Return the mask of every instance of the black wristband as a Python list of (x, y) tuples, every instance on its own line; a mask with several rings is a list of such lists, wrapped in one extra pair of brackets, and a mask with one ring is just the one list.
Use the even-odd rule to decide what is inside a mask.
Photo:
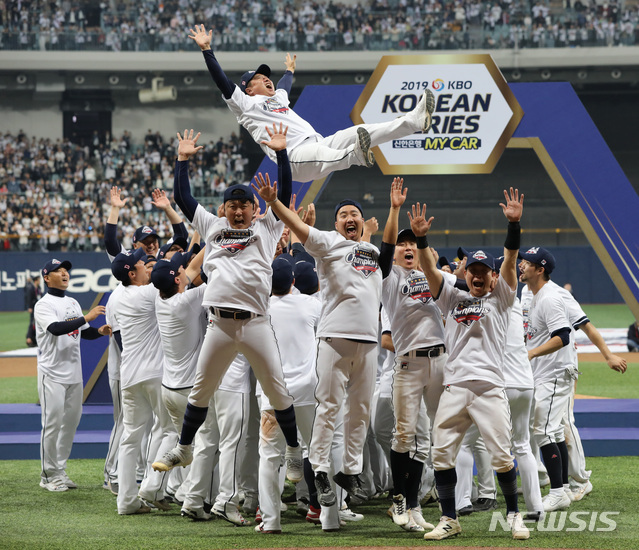
[(417, 236), (416, 239), (416, 244), (418, 249), (425, 249), (429, 247), (426, 234), (423, 236)]
[(509, 250), (519, 250), (520, 246), (520, 234), (521, 230), (519, 222), (509, 222), (507, 235), (505, 240), (504, 247)]

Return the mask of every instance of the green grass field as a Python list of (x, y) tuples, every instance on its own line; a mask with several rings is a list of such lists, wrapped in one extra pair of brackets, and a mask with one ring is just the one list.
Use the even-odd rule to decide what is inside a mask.
[[(366, 517), (362, 522), (348, 524), (338, 533), (323, 533), (319, 527), (307, 523), (291, 509), (283, 514), (282, 526), (284, 534), (280, 536), (257, 534), (252, 527), (236, 527), (221, 520), (196, 523), (181, 517), (177, 507), (168, 512), (158, 512), (141, 516), (117, 516), (115, 496), (101, 488), (103, 462), (99, 460), (72, 460), (67, 471), (81, 488), (56, 495), (39, 488), (39, 461), (2, 461), (2, 497), (0, 501), (0, 548), (55, 550), (59, 549), (106, 550), (147, 549), (196, 550), (230, 548), (300, 548), (334, 546), (349, 548), (367, 546), (428, 547), (439, 546), (534, 548), (569, 548), (631, 550), (639, 549), (639, 520), (635, 498), (639, 491), (639, 477), (630, 473), (639, 471), (639, 457), (617, 457), (612, 458), (588, 458), (588, 465), (593, 471), (593, 492), (582, 501), (572, 505), (569, 512), (581, 512), (580, 519), (587, 526), (585, 532), (575, 532), (578, 523), (567, 517), (564, 526), (574, 530), (533, 532), (529, 541), (512, 541), (510, 533), (499, 529), (490, 533), (491, 512), (477, 513), (461, 519), (463, 534), (449, 541), (426, 543), (420, 534), (403, 532), (385, 515), (390, 502), (386, 499), (372, 500), (356, 509)], [(616, 529), (608, 532), (595, 530), (607, 528), (600, 518), (601, 512), (619, 512), (608, 517), (616, 522)], [(437, 523), (439, 512), (435, 506), (423, 509), (426, 520)], [(504, 511), (504, 502), (500, 496), (500, 511)], [(556, 516), (554, 525), (558, 525), (560, 516)], [(591, 520), (594, 531), (588, 531)]]

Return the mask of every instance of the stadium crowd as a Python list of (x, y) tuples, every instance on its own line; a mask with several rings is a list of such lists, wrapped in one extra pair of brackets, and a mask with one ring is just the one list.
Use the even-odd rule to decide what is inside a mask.
[[(176, 154), (174, 141), (149, 130), (141, 143), (136, 143), (127, 130), (120, 138), (101, 141), (96, 137), (91, 146), (82, 147), (61, 139), (55, 140), (27, 136), (24, 132), (0, 134), (0, 250), (91, 251), (101, 249), (103, 236), (103, 221), (110, 205), (108, 198), (111, 186), (122, 185), (130, 199), (120, 215), (124, 234), (130, 235), (135, 227), (146, 224), (155, 226), (161, 237), (171, 235), (171, 226), (151, 203), (151, 192), (154, 188), (171, 189), (173, 184), (173, 160)], [(216, 205), (228, 184), (246, 182), (246, 158), (242, 139), (233, 134), (208, 145), (206, 153), (198, 158), (193, 175), (194, 192), (210, 206)]]
[(222, 0), (211, 3), (200, 0), (168, 0), (164, 2), (120, 0), (98, 2), (61, 0), (12, 0), (0, 2), (0, 50), (62, 50), (173, 51), (193, 49), (186, 32), (194, 23), (214, 24), (214, 50), (243, 51), (293, 51), (442, 49), (559, 47), (632, 45), (636, 43), (639, 14), (639, 5), (593, 0), (566, 0), (554, 9), (548, 0), (368, 0), (355, 4), (320, 0), (259, 2), (255, 0)]

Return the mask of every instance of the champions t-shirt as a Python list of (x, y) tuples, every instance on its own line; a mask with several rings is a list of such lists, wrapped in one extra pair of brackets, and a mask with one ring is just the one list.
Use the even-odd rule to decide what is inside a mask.
[(272, 270), (271, 266), (278, 242), (284, 228), (283, 222), (277, 219), (270, 208), (263, 218), (255, 220), (248, 229), (233, 229), (226, 218), (220, 218), (206, 211), (202, 206), (198, 204), (192, 224), (207, 243), (203, 268), (209, 280), (202, 302), (204, 306), (247, 310), (264, 316), (267, 312), (271, 287)]

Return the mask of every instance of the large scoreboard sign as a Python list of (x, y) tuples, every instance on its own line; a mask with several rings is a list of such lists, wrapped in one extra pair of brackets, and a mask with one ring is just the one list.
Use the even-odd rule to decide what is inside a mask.
[(433, 92), (436, 101), (431, 128), (427, 133), (419, 133), (382, 144), (375, 148), (376, 161), (383, 173), (389, 175), (475, 173), (491, 173), (523, 116), (523, 112), (501, 73), (490, 56), (486, 54), (460, 55), (437, 55), (383, 56), (351, 113), (353, 124), (387, 122), (412, 111), (427, 88)]

